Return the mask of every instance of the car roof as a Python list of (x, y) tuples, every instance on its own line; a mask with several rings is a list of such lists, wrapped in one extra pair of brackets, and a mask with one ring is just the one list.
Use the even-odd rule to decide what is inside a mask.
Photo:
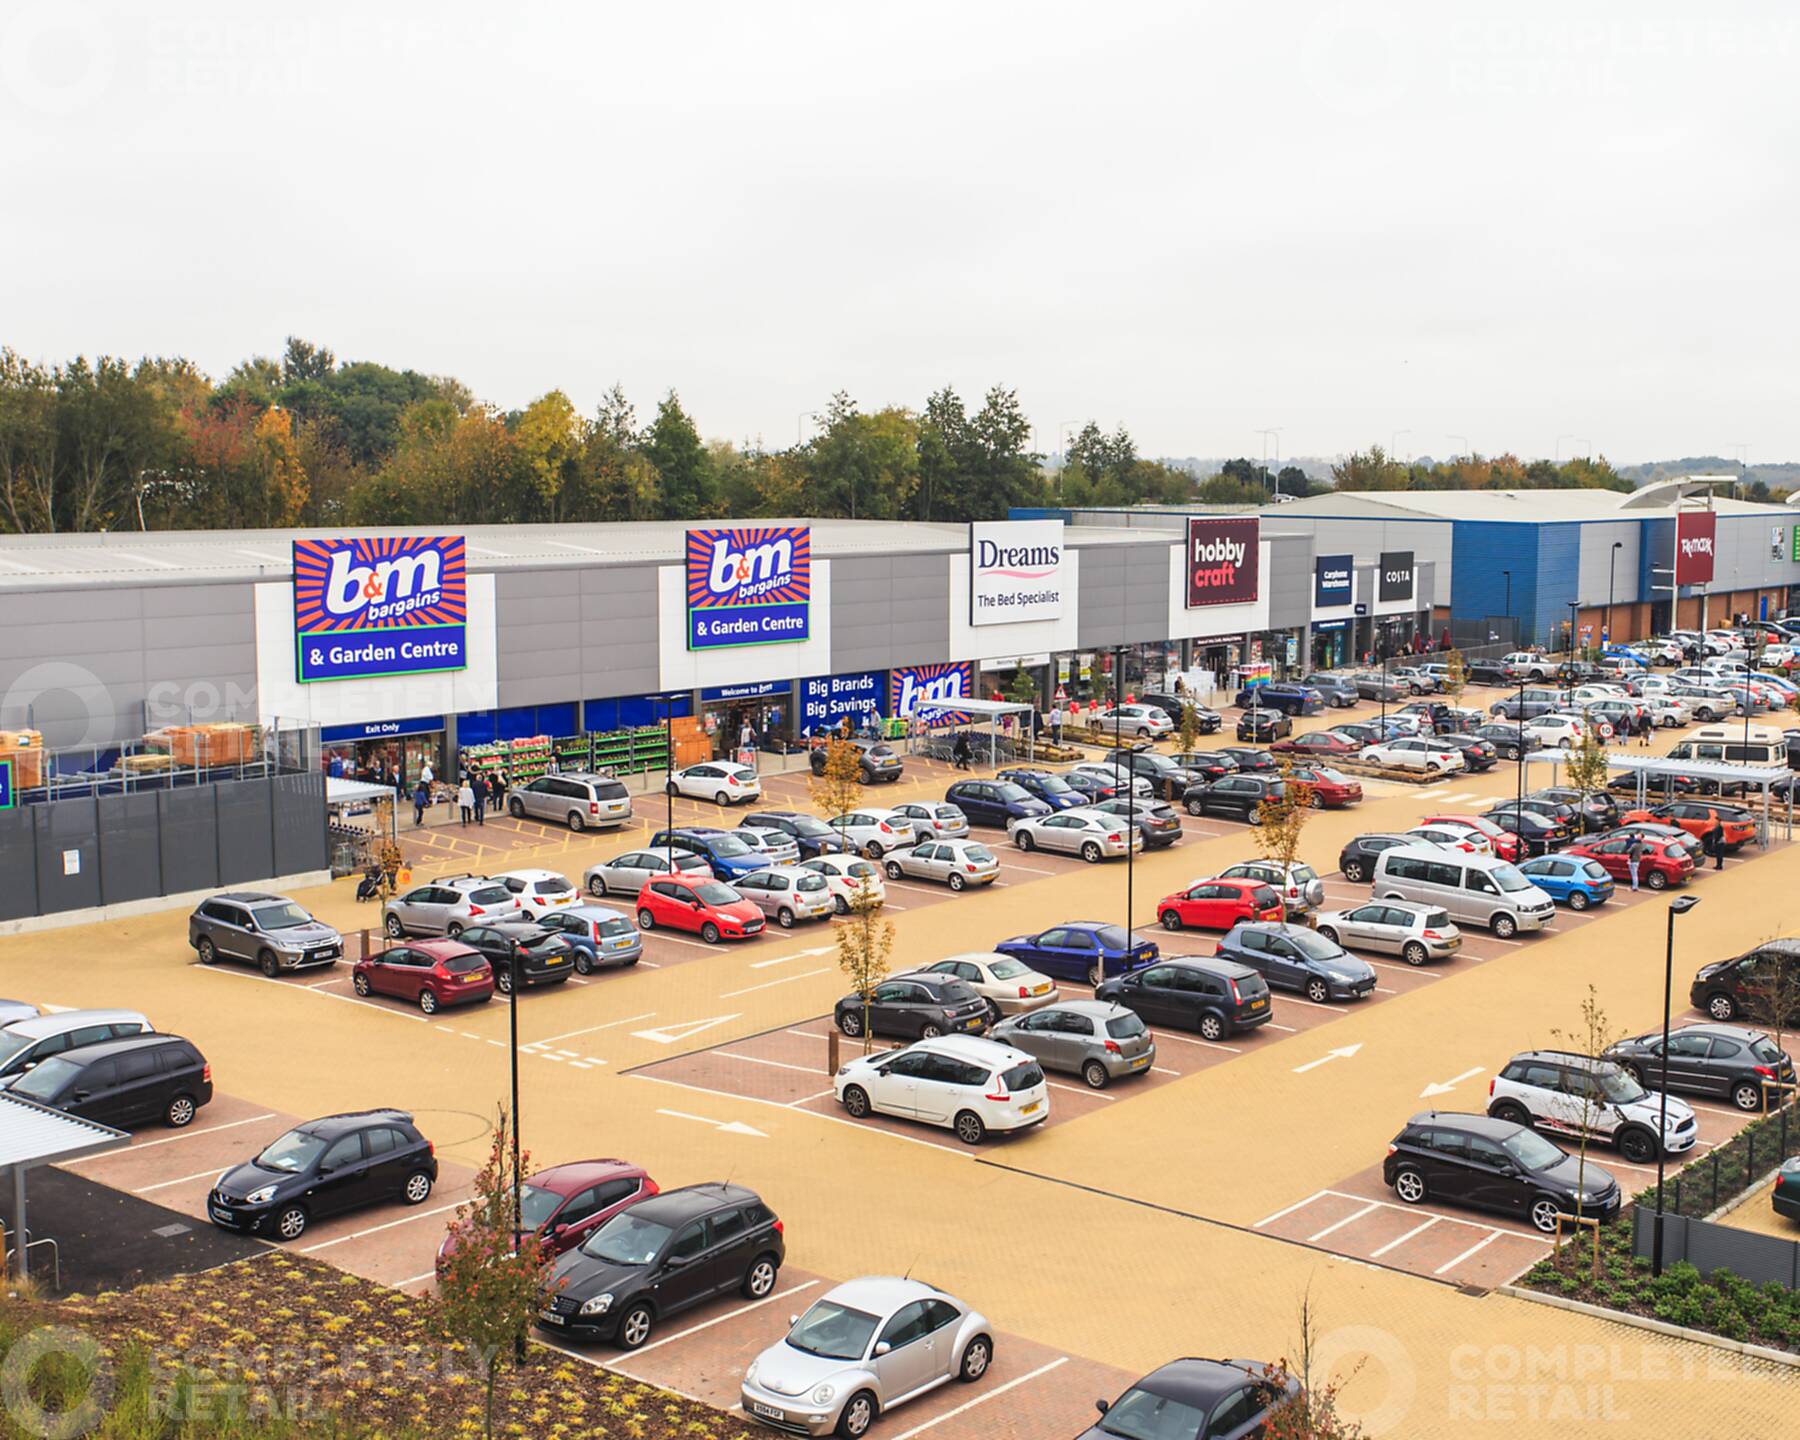
[(1247, 1379), (1261, 1379), (1267, 1368), (1249, 1360), (1219, 1360), (1190, 1357), (1168, 1362), (1137, 1381), (1133, 1387), (1207, 1411), (1223, 1396), (1241, 1387)]
[(892, 1276), (865, 1276), (840, 1283), (820, 1298), (853, 1309), (882, 1316), (890, 1314), (901, 1306), (920, 1300), (934, 1298), (949, 1298), (946, 1293), (922, 1281)]
[(17, 1020), (5, 1026), (0, 1032), (9, 1036), (36, 1040), (62, 1034), (89, 1025), (140, 1022), (149, 1027), (148, 1019), (138, 1011), (126, 1009), (95, 1009), (91, 1010), (71, 1010)]
[(584, 902), (568, 907), (560, 912), (566, 915), (577, 915), (584, 918), (599, 919), (625, 918), (626, 912), (606, 905), (590, 902)]
[(771, 874), (794, 880), (802, 878), (815, 876), (817, 872), (805, 868), (798, 864), (779, 864), (765, 867), (753, 874)]
[(142, 1034), (117, 1038), (65, 1051), (57, 1058), (70, 1059), (82, 1064), (121, 1053), (173, 1043), (192, 1044), (184, 1038), (162, 1032), (148, 1032)]
[(528, 1176), (529, 1184), (567, 1197), (598, 1182), (619, 1178), (645, 1178), (648, 1174), (642, 1168), (622, 1160), (609, 1158), (570, 1162), (546, 1168)]
[(409, 1126), (414, 1124), (412, 1113), (395, 1108), (375, 1108), (361, 1111), (334, 1114), (299, 1123), (293, 1128), (328, 1138), (378, 1123), (403, 1123)]
[(267, 892), (243, 891), (228, 891), (208, 898), (214, 900), (227, 901), (248, 904), (257, 904), (285, 900), (287, 897)]
[(408, 948), (417, 949), (442, 960), (465, 954), (480, 954), (471, 947), (457, 940), (441, 939), (413, 940), (403, 942)]
[[(1159, 962), (1197, 969), (1226, 978), (1241, 979), (1259, 975), (1255, 969), (1240, 962), (1219, 956), (1182, 955), (1165, 957)], [(1259, 928), (1279, 928), (1265, 924)]]
[[(928, 1040), (922, 1040), (907, 1048), (952, 1056), (992, 1066), (1010, 1065), (1032, 1061), (1034, 1057), (1021, 1050), (1003, 1043), (974, 1036), (947, 1035)], [(944, 980), (951, 977), (933, 976), (928, 979)]]
[(756, 818), (767, 818), (788, 819), (813, 818), (803, 813), (789, 810), (763, 809), (746, 812), (740, 823), (739, 828)]
[(1483, 1114), (1432, 1110), (1415, 1113), (1407, 1122), (1407, 1127), (1441, 1124), (1454, 1127), (1497, 1140), (1508, 1138), (1526, 1127)]
[(632, 1211), (646, 1218), (676, 1223), (707, 1214), (725, 1206), (760, 1200), (760, 1196), (752, 1190), (725, 1182), (705, 1182), (662, 1192), (641, 1202)]

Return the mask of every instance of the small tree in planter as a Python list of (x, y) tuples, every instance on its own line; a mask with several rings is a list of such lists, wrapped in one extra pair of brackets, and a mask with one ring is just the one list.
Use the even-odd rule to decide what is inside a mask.
[[(1785, 1033), (1800, 1021), (1800, 961), (1764, 948), (1753, 961), (1743, 991), (1755, 1011), (1767, 1025), (1777, 1049), (1785, 1051)], [(1782, 1087), (1765, 1086), (1764, 1101), (1768, 1103), (1772, 1091), (1780, 1091)]]
[(813, 777), (810, 787), (811, 799), (835, 821), (855, 808), (860, 798), (860, 776), (861, 752), (853, 743), (835, 736), (826, 742), (824, 764), (821, 772)]
[(1610, 754), (1598, 736), (1597, 723), (1590, 714), (1585, 714), (1582, 739), (1569, 751), (1563, 768), (1567, 784), (1580, 792), (1582, 799), (1581, 813), (1577, 818), (1581, 833), (1585, 834), (1587, 826), (1587, 801), (1590, 796), (1605, 790), (1610, 774)]
[(865, 1055), (871, 1049), (870, 1014), (873, 992), (889, 974), (889, 962), (895, 936), (893, 924), (879, 918), (884, 902), (865, 879), (849, 902), (849, 916), (837, 925), (838, 964), (862, 1003), (860, 1035)]
[(1201, 733), (1198, 708), (1193, 702), (1184, 700), (1181, 706), (1181, 714), (1178, 718), (1179, 730), (1179, 748), (1182, 753), (1190, 753), (1196, 750)]
[[(1596, 1063), (1604, 1061), (1606, 1050), (1624, 1036), (1624, 1031), (1613, 1028), (1599, 1000), (1596, 987), (1590, 983), (1581, 1006), (1579, 1026), (1567, 1031), (1552, 1029), (1552, 1035), (1567, 1048)], [(1586, 1087), (1579, 1097), (1579, 1133), (1577, 1137), (1576, 1219), (1583, 1219), (1580, 1196), (1585, 1188), (1585, 1173), (1590, 1137), (1608, 1103), (1595, 1087)]]
[(1314, 809), (1314, 789), (1308, 782), (1295, 779), (1291, 762), (1284, 759), (1281, 764), (1282, 792), (1280, 798), (1266, 798), (1259, 804), (1255, 813), (1258, 846), (1261, 854), (1282, 867), (1284, 884), (1298, 862), (1298, 853), (1302, 832)]
[(1017, 666), (1009, 680), (1006, 695), (1007, 700), (1012, 703), (1032, 706), (1035, 710), (1038, 700), (1038, 691), (1036, 681), (1023, 665)]
[(500, 1371), (506, 1364), (523, 1365), (531, 1322), (547, 1278), (552, 1255), (535, 1231), (524, 1233), (514, 1202), (517, 1188), (530, 1168), (528, 1154), (521, 1153), (515, 1173), (507, 1111), (498, 1110), (489, 1158), (475, 1180), (473, 1197), (460, 1207), (450, 1229), (452, 1242), (432, 1305), (432, 1320), (443, 1338), (468, 1346), (485, 1373), (485, 1435), (492, 1438), (495, 1385)]
[(1266, 1368), (1266, 1376), (1279, 1395), (1296, 1386), (1291, 1395), (1274, 1403), (1260, 1433), (1267, 1440), (1363, 1440), (1365, 1433), (1360, 1425), (1339, 1415), (1339, 1395), (1344, 1382), (1324, 1372), (1320, 1363), (1318, 1323), (1307, 1289), (1298, 1305), (1299, 1329), (1294, 1354)]
[(1443, 657), (1446, 671), (1443, 683), (1444, 692), (1452, 704), (1459, 705), (1469, 680), (1469, 672), (1466, 660), (1460, 649), (1452, 649)]

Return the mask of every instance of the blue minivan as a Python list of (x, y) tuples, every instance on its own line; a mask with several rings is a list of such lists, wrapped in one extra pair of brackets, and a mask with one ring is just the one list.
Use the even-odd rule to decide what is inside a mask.
[(1532, 883), (1558, 903), (1577, 911), (1607, 902), (1615, 888), (1613, 880), (1599, 862), (1575, 856), (1546, 854), (1522, 863), (1517, 867)]
[(1052, 807), (1017, 784), (997, 778), (993, 780), (973, 780), (954, 783), (947, 788), (944, 799), (962, 809), (971, 825), (1005, 828), (1009, 820), (1016, 818), (1034, 818), (1052, 813)]
[(1234, 703), (1240, 709), (1259, 709), (1278, 710), (1290, 716), (1318, 714), (1324, 707), (1324, 698), (1318, 690), (1306, 685), (1266, 682), (1258, 685), (1245, 687), (1237, 693)]

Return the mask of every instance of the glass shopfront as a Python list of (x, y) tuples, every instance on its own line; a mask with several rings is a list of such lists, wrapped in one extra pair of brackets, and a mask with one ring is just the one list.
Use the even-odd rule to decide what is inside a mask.
[(441, 715), (322, 728), (320, 735), (322, 762), (328, 775), (394, 786), (398, 790), (409, 790), (419, 782), (428, 766), (435, 780), (442, 780), (446, 774), (444, 721)]
[(793, 680), (779, 680), (703, 688), (700, 692), (700, 721), (703, 729), (711, 739), (715, 758), (738, 758), (748, 739), (750, 750), (784, 753), (795, 748)]

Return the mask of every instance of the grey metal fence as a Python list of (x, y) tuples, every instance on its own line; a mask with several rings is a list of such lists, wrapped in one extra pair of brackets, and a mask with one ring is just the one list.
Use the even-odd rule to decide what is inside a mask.
[[(1688, 1261), (1706, 1276), (1722, 1269), (1759, 1285), (1772, 1281), (1790, 1289), (1800, 1288), (1800, 1242), (1670, 1213), (1664, 1216), (1663, 1256), (1665, 1264)], [(1640, 1258), (1651, 1258), (1654, 1242), (1655, 1210), (1641, 1203), (1634, 1208), (1633, 1251)]]

